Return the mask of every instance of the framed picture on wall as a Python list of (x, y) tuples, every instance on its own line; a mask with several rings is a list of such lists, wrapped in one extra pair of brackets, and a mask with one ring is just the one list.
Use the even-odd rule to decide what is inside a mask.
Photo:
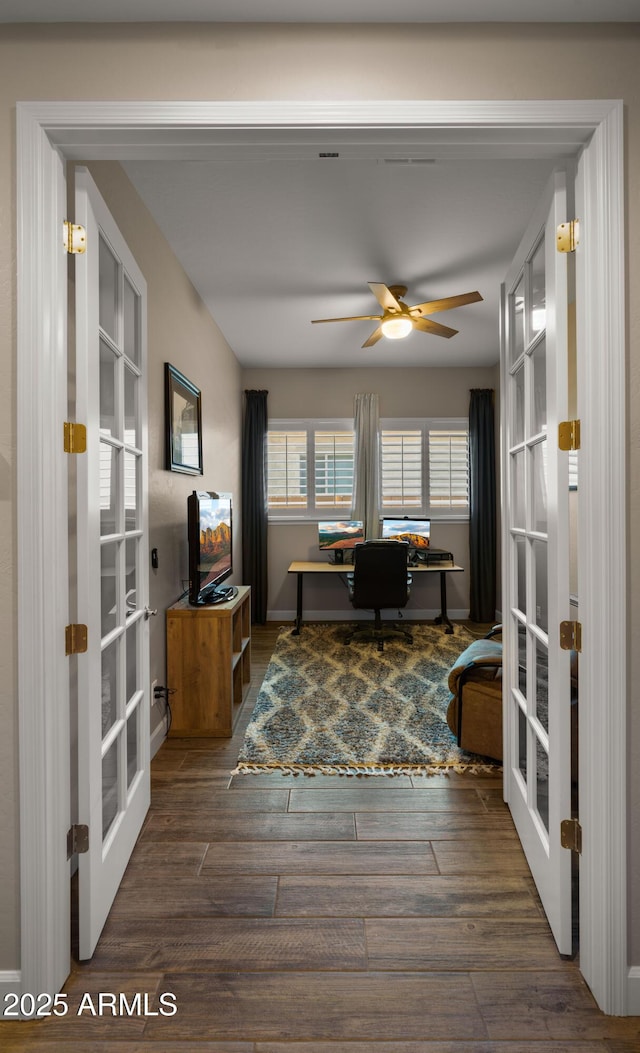
[(166, 449), (166, 466), (167, 470), (191, 474), (203, 474), (202, 454), (201, 401), (201, 391), (170, 363), (165, 363)]

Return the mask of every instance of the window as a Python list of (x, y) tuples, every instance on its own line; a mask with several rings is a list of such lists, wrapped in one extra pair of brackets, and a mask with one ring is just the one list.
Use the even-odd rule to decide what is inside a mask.
[(441, 512), (449, 514), (467, 514), (469, 506), (469, 466), (468, 443), (468, 425), (445, 427), (434, 425), (433, 421), (429, 429), (428, 443), (429, 455), (429, 480), (430, 508), (432, 515)]
[(268, 430), (267, 443), (268, 507), (270, 512), (301, 510), (307, 510), (307, 435), (305, 430), (278, 430)]
[(270, 517), (314, 519), (331, 514), (350, 515), (353, 495), (354, 445), (353, 422), (348, 420), (311, 421), (297, 420), (278, 420), (270, 422), (267, 438), (267, 467), (268, 509)]
[[(380, 449), (381, 515), (413, 514), (439, 518), (468, 518), (469, 504), (468, 421), (464, 419), (381, 419)], [(354, 433), (352, 420), (307, 420), (291, 419), (270, 421), (267, 439), (267, 465), (268, 509), (270, 518), (313, 520), (333, 515), (348, 517), (352, 508), (354, 476)]]
[(354, 458), (354, 437), (353, 430), (315, 430), (314, 437), (315, 504), (318, 509), (327, 510), (339, 509), (350, 512), (353, 494)]
[(416, 511), (423, 511), (423, 432), (421, 427), (412, 428), (388, 427), (381, 426), (380, 462), (381, 490), (381, 507), (383, 512), (410, 509)]
[(433, 518), (468, 518), (469, 501), (468, 421), (464, 419), (381, 420), (380, 445), (381, 481), (381, 512), (388, 515), (409, 513), (427, 515)]

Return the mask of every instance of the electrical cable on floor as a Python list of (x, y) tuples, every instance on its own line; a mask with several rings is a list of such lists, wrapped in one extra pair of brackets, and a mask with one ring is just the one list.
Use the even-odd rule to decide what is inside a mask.
[(154, 689), (154, 700), (161, 698), (163, 699), (165, 706), (166, 734), (168, 737), (172, 724), (172, 712), (169, 700), (169, 696), (175, 692), (175, 690), (161, 685), (156, 685)]

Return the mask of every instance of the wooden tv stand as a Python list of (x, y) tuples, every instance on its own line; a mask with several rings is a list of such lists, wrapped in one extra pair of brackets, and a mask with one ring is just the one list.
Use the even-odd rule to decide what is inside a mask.
[(167, 685), (173, 692), (169, 698), (172, 715), (170, 737), (231, 737), (250, 684), (251, 631), (250, 586), (238, 586), (238, 594), (234, 599), (217, 605), (193, 607), (185, 597), (166, 610), (167, 650)]

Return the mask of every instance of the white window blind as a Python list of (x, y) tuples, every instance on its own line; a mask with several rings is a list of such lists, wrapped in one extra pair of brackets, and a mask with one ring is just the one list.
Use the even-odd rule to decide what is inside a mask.
[[(463, 518), (468, 515), (469, 497), (468, 424), (467, 419), (422, 418), (381, 420), (380, 443), (381, 515), (411, 514), (445, 518)], [(352, 506), (354, 478), (354, 432), (351, 420), (271, 420), (267, 437), (267, 475), (269, 516), (274, 518), (324, 519), (336, 515), (348, 517)]]
[(413, 419), (382, 419), (381, 424), (380, 451), (381, 477), (381, 514), (417, 514), (439, 518), (463, 518), (468, 515), (469, 499), (468, 420), (461, 418), (417, 418)]
[(303, 510), (307, 508), (307, 430), (277, 430), (268, 431), (267, 449), (268, 510)]
[(404, 429), (396, 428), (382, 428), (380, 440), (381, 468), (381, 500), (382, 510), (408, 509), (421, 510), (423, 506), (423, 432), (421, 428)]
[(350, 510), (352, 502), (354, 469), (354, 431), (315, 430), (314, 435), (315, 499), (316, 508), (334, 510)]
[(276, 517), (321, 518), (327, 515), (350, 513), (353, 496), (354, 451), (354, 436), (352, 423), (348, 421), (296, 421), (272, 421), (267, 434), (267, 482), (269, 515)]
[(456, 427), (440, 427), (431, 425), (429, 429), (428, 436), (429, 478), (429, 503), (432, 511), (463, 512), (468, 511), (469, 499), (469, 475), (468, 428)]

